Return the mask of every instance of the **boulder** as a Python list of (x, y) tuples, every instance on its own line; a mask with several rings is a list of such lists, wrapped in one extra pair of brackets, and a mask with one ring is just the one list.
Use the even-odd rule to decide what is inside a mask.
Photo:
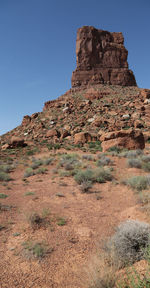
[(10, 146), (9, 144), (10, 148), (24, 147), (28, 145), (25, 143), (23, 138), (15, 136), (12, 136), (10, 140)]
[(141, 92), (141, 96), (145, 99), (150, 99), (150, 89), (142, 89)]
[[(134, 75), (132, 71), (128, 69), (128, 65), (127, 60), (128, 52), (124, 46), (124, 40), (123, 36), (121, 32), (117, 33), (113, 32), (113, 33), (107, 31), (99, 30), (91, 26), (84, 26), (78, 29), (77, 33), (76, 48), (77, 67), (72, 76), (72, 87), (87, 86), (89, 83), (90, 85), (97, 84), (104, 84), (128, 86), (136, 86), (136, 81)], [(90, 99), (96, 98), (94, 94), (93, 94)]]
[(52, 137), (59, 138), (60, 137), (60, 133), (57, 129), (53, 128), (55, 129), (48, 130), (46, 134), (46, 138), (54, 138)]
[(92, 137), (90, 133), (86, 132), (79, 132), (81, 133), (76, 133), (74, 136), (74, 144), (84, 144), (90, 141), (92, 141)]
[(28, 115), (26, 115), (23, 117), (22, 124), (20, 125), (25, 126), (29, 125), (31, 121), (31, 117)]
[(130, 150), (139, 149), (144, 149), (145, 147), (145, 142), (143, 133), (140, 130), (136, 129), (135, 130), (129, 129), (130, 130), (125, 130), (115, 131), (103, 134), (100, 138), (100, 141), (102, 141), (102, 144), (103, 152), (107, 151), (110, 148), (115, 146), (118, 147), (122, 148), (126, 148)]

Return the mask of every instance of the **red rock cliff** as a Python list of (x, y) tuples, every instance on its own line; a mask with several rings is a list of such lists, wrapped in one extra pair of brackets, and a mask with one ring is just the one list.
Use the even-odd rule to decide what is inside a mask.
[(89, 26), (84, 26), (78, 29), (77, 33), (76, 48), (77, 66), (76, 70), (72, 73), (72, 87), (77, 87), (82, 85), (93, 84), (108, 84), (113, 85), (132, 86), (136, 86), (136, 81), (134, 75), (132, 71), (128, 69), (128, 64), (127, 60), (128, 52), (124, 46), (124, 38), (122, 33), (111, 33), (107, 31), (99, 30), (93, 27)]

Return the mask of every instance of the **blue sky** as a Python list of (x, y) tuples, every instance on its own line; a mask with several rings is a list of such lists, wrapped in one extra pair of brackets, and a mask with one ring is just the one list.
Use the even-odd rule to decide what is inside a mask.
[(42, 110), (44, 102), (58, 97), (71, 87), (71, 75), (76, 66), (75, 48), (76, 34), (77, 29), (84, 25), (90, 25), (100, 29), (107, 30), (111, 32), (123, 32), (125, 39), (125, 45), (129, 52), (128, 60), (130, 69), (134, 71), (138, 86), (142, 88), (150, 88), (150, 31), (150, 0), (144, 0), (77, 0), (75, 1), (69, 0), (0, 0), (0, 135), (14, 128), (20, 124), (24, 115), (31, 114)]

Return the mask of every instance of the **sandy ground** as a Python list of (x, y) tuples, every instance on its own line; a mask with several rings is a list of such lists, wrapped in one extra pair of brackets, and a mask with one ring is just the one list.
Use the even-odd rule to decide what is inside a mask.
[[(57, 163), (48, 166), (48, 170), (46, 174), (40, 175), (35, 175), (27, 178), (28, 182), (23, 181), (23, 177), (26, 167), (22, 164), (18, 164), (17, 168), (11, 174), (13, 181), (10, 181), (7, 186), (0, 184), (0, 193), (4, 193), (9, 196), (4, 199), (0, 199), (0, 204), (13, 206), (10, 209), (0, 212), (0, 224), (5, 227), (0, 230), (0, 288), (12, 288), (16, 287), (21, 288), (66, 288), (84, 288), (88, 287), (88, 275), (85, 274), (86, 266), (89, 262), (91, 257), (101, 249), (101, 243), (105, 241), (114, 231), (115, 227), (121, 222), (127, 219), (136, 219), (144, 221), (149, 221), (147, 215), (140, 209), (140, 205), (134, 192), (126, 186), (121, 184), (121, 180), (127, 178), (132, 175), (137, 175), (144, 174), (143, 170), (127, 167), (125, 158), (112, 157), (114, 163), (113, 167), (115, 180), (102, 184), (95, 184), (92, 189), (93, 193), (81, 193), (79, 186), (75, 181), (73, 177), (61, 177), (53, 172)], [(38, 259), (32, 256), (30, 251), (24, 248), (24, 242), (29, 241), (31, 243), (42, 243), (46, 248), (49, 253), (46, 253), (45, 257)], [(34, 212), (45, 216), (45, 222), (41, 225), (33, 228), (29, 220), (30, 215)], [(66, 223), (62, 226), (57, 225), (59, 217), (65, 219)], [(25, 196), (26, 192), (32, 192), (34, 195)], [(58, 194), (63, 194), (63, 197), (59, 197)]]

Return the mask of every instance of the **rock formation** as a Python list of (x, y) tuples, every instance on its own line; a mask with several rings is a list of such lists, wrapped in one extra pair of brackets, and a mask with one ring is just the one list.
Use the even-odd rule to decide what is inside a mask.
[(107, 31), (99, 30), (93, 27), (89, 26), (84, 26), (78, 29), (77, 33), (76, 50), (77, 62), (77, 66), (76, 70), (72, 73), (72, 87), (76, 87), (83, 86), (90, 84), (108, 84), (113, 85), (132, 86), (136, 86), (136, 81), (134, 75), (132, 71), (128, 69), (128, 64), (127, 60), (128, 52), (124, 46), (124, 39), (122, 33), (111, 33)]

